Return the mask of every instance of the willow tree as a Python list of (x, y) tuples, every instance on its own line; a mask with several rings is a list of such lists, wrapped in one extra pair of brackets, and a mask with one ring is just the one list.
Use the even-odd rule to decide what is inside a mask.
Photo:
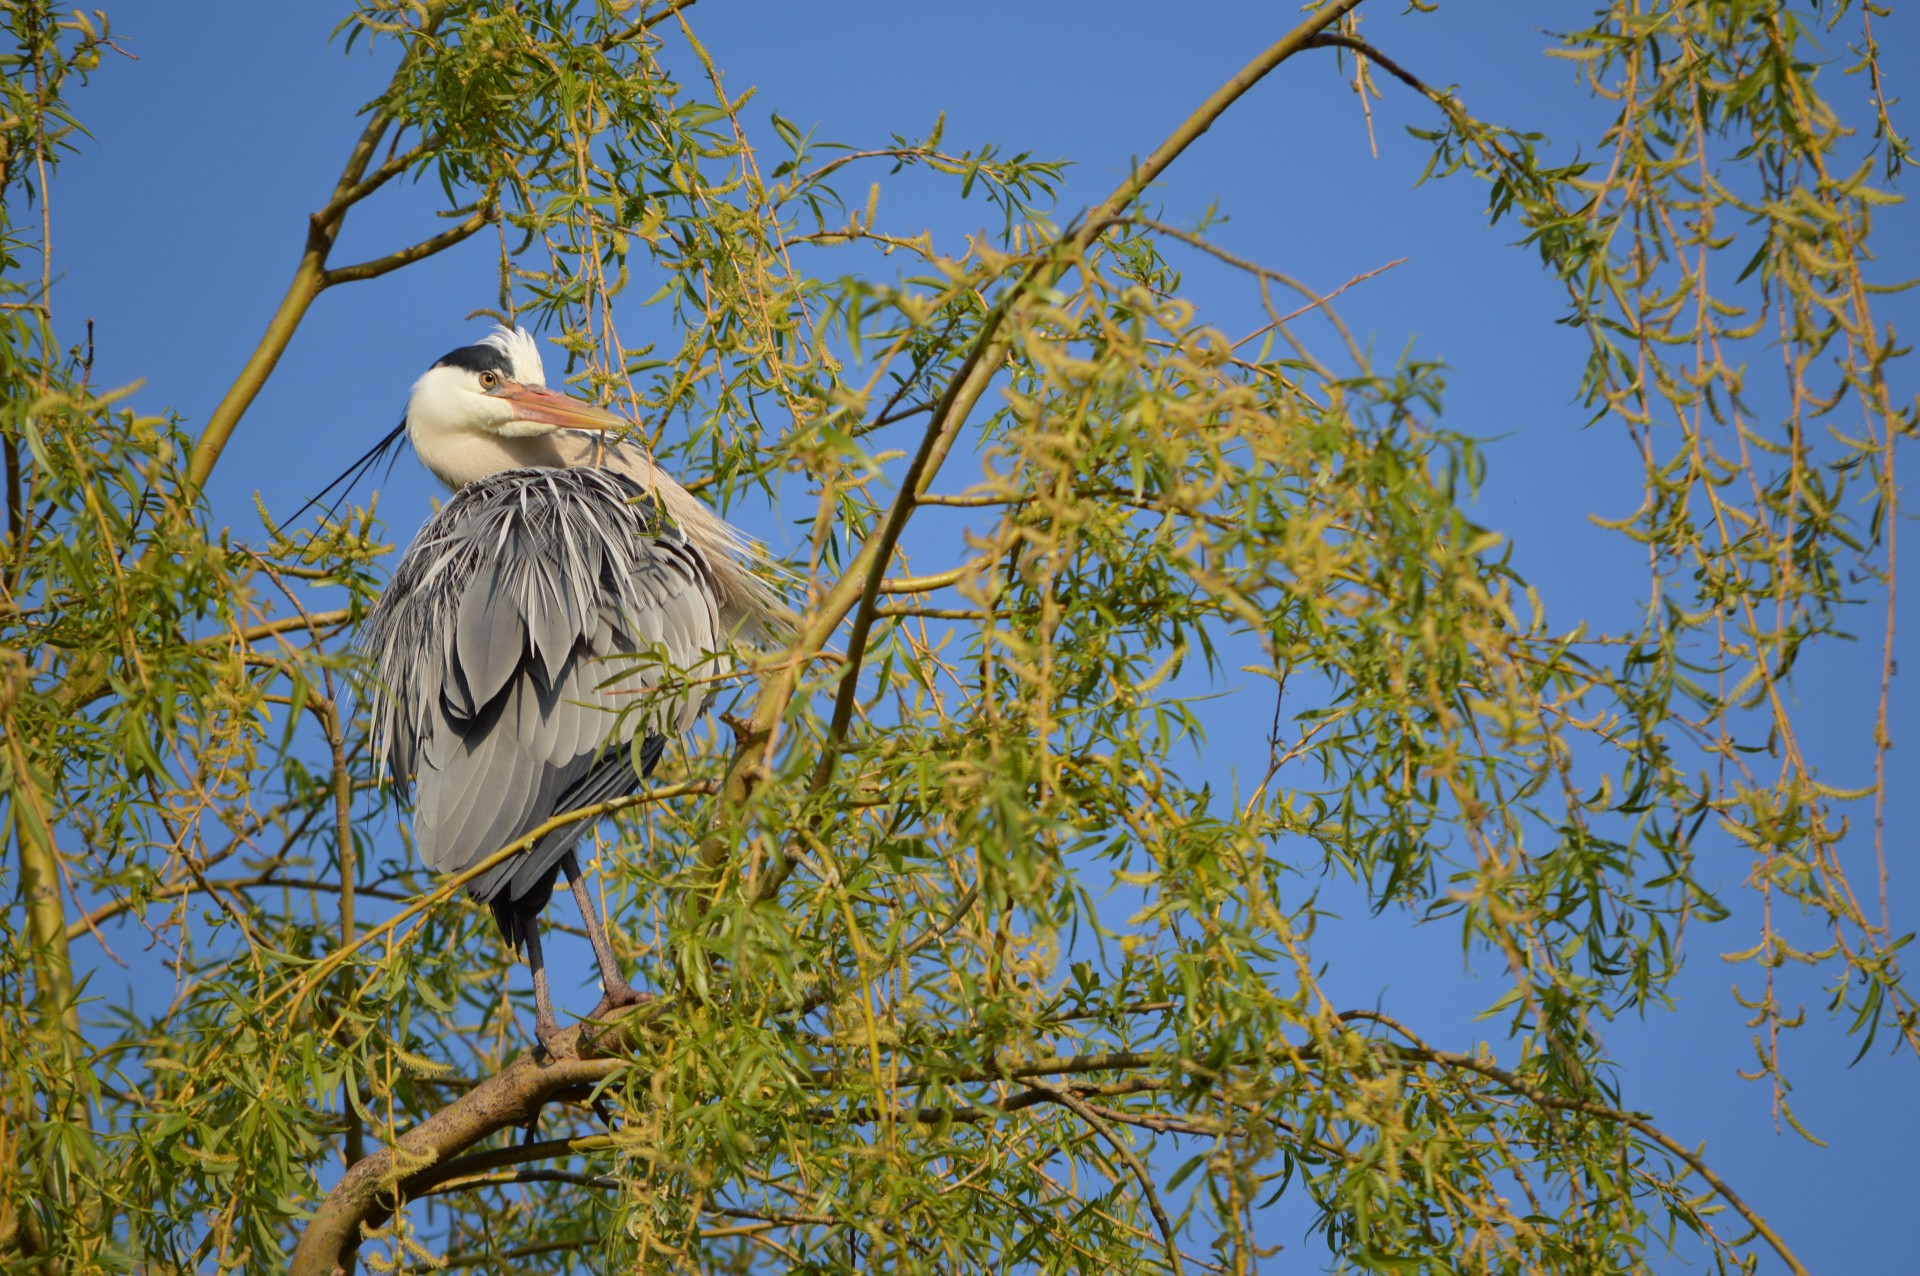
[[(1616, 0), (1553, 49), (1611, 118), (1577, 164), (1556, 167), (1526, 121), (1489, 122), (1444, 88), (1452, 69), (1362, 38), (1363, 0), (1311, 4), (1077, 221), (1048, 216), (1058, 166), (932, 135), (831, 148), (728, 95), (682, 0), (363, 2), (340, 28), (393, 65), (243, 373), (203, 422), (141, 415), (92, 378), (84, 339), (52, 306), (48, 182), (75, 157), (107, 20), (10, 0), (0, 161), (6, 519), (0, 598), (6, 913), (0, 917), (0, 1248), (12, 1270), (479, 1269), (1251, 1271), (1279, 1240), (1270, 1203), (1295, 1201), (1340, 1268), (1426, 1271), (1645, 1270), (1675, 1246), (1722, 1269), (1798, 1259), (1727, 1175), (1641, 1110), (1603, 1045), (1611, 1015), (1662, 1012), (1688, 940), (1751, 961), (1762, 1041), (1793, 1022), (1769, 981), (1781, 961), (1811, 964), (1831, 982), (1834, 1030), (1920, 1052), (1900, 925), (1877, 902), (1901, 439), (1916, 423), (1867, 249), (1904, 147), (1887, 116), (1867, 4), (1836, 0)], [(226, 534), (201, 493), (313, 300), (498, 228), (501, 311), (560, 342), (575, 386), (612, 404), (715, 503), (802, 490), (816, 516), (787, 565), (798, 624), (636, 798), (587, 813), (617, 944), (659, 999), (536, 1058), (485, 914), (418, 871), (366, 765), (351, 633), (391, 560), (366, 507)], [(1547, 612), (1470, 507), (1482, 459), (1445, 414), (1433, 351), (1381, 368), (1282, 263), (1245, 262), (1141, 203), (1190, 142), (1268, 76), (1409, 98), (1440, 175), (1488, 184), (1488, 216), (1552, 269), (1590, 353), (1574, 395), (1645, 464), (1643, 490), (1593, 497), (1646, 557), (1646, 604), (1627, 625)], [(1484, 1026), (1429, 1020), (1419, 1006), (1349, 1010), (1324, 994), (1313, 890), (1327, 873), (1353, 880), (1386, 924), (1448, 928), (1501, 984)], [(1879, 652), (1876, 783), (1853, 793), (1823, 783), (1788, 687), (1796, 656), (1853, 628)], [(1002, 230), (950, 256), (866, 196), (904, 168), (996, 205)], [(341, 260), (340, 229), (398, 180), (447, 191), (446, 218), (383, 257)], [(1199, 697), (1252, 679), (1271, 694), (1271, 751), (1193, 764)], [(135, 918), (172, 964), (152, 999), (90, 998), (75, 965)], [(1198, 252), (1230, 264), (1269, 310), (1259, 332), (1222, 331), (1183, 292), (1175, 261)], [(1759, 908), (1727, 909), (1696, 857), (1731, 840), (1752, 854)], [(1858, 119), (1833, 105), (1814, 40), (1857, 47)], [(622, 342), (636, 315), (671, 319), (677, 350)]]

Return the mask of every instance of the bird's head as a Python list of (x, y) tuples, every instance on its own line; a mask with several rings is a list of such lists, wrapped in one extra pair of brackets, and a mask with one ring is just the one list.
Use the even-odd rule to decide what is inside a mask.
[(526, 329), (499, 327), (478, 343), (453, 350), (435, 363), (411, 388), (405, 426), (419, 458), (438, 478), (456, 488), (503, 469), (557, 463), (541, 441), (561, 430), (611, 431), (623, 429), (628, 423), (608, 411), (546, 388), (538, 346)]

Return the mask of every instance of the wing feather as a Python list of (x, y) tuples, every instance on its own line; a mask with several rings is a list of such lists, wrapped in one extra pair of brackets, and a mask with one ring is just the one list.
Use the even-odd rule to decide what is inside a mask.
[[(512, 470), (467, 486), (436, 514), (410, 547), (362, 633), (378, 685), (371, 695), (375, 763), (415, 808), (415, 835), (423, 860), (436, 871), (459, 872), (555, 815), (632, 791), (640, 785), (626, 746), (644, 731), (643, 763), (650, 772), (669, 734), (686, 730), (712, 697), (706, 683), (682, 684), (678, 674), (705, 677), (725, 665), (717, 586), (707, 564), (632, 480), (603, 470)], [(574, 824), (471, 882), (469, 891), (501, 908), (537, 907), (549, 893), (560, 860), (586, 828)]]

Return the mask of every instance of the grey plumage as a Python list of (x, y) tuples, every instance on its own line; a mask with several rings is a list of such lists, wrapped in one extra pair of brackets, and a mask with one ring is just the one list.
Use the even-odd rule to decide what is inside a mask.
[[(425, 864), (440, 873), (459, 873), (558, 813), (633, 792), (661, 754), (667, 735), (687, 731), (712, 697), (707, 686), (685, 686), (686, 676), (708, 677), (725, 669), (717, 585), (705, 561), (632, 480), (601, 469), (519, 469), (481, 479), (458, 492), (417, 536), (361, 632), (379, 687), (372, 704), (374, 758), (403, 799), (417, 793), (413, 835)], [(520, 919), (545, 907), (562, 858), (586, 829), (574, 824), (545, 835), (532, 847), (471, 881), (468, 892), (491, 905), (503, 933), (516, 948), (525, 942)]]

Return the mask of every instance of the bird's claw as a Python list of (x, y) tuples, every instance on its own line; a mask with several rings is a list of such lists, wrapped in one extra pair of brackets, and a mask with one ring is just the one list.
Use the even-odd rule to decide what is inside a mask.
[(615, 1010), (630, 1006), (645, 1004), (652, 1001), (653, 997), (649, 994), (641, 992), (627, 985), (623, 985), (606, 989), (601, 999), (587, 1016), (588, 1020), (599, 1020)]
[(539, 1054), (544, 1055), (546, 1062), (552, 1062), (560, 1057), (560, 1052), (557, 1048), (560, 1042), (561, 1030), (557, 1022), (550, 1020), (535, 1023), (536, 1048)]

